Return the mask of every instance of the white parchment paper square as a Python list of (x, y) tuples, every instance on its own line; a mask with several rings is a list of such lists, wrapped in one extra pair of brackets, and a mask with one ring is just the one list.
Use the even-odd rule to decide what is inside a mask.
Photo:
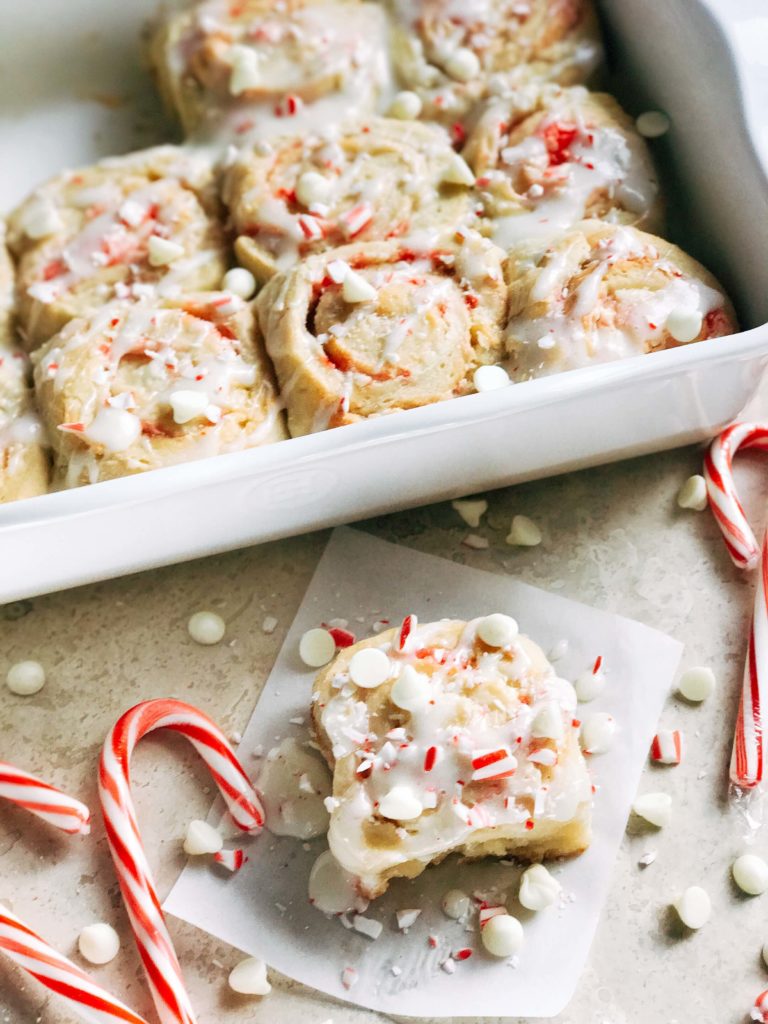
[[(596, 791), (592, 845), (583, 856), (549, 866), (564, 887), (563, 903), (533, 916), (516, 903), (519, 867), (494, 861), (463, 865), (455, 856), (413, 881), (399, 880), (365, 914), (384, 923), (384, 933), (375, 942), (316, 911), (307, 901), (307, 878), (313, 862), (326, 845), (323, 839), (306, 844), (268, 833), (238, 841), (250, 858), (239, 874), (230, 875), (205, 863), (190, 863), (166, 901), (166, 910), (271, 965), (287, 976), (329, 994), (385, 1013), (428, 1017), (477, 1016), (551, 1017), (557, 1015), (571, 998), (583, 968), (609, 886), (613, 865), (658, 719), (682, 651), (682, 645), (656, 630), (515, 581), (400, 547), (345, 527), (334, 531), (267, 682), (237, 752), (248, 770), (257, 768), (253, 750), (268, 750), (287, 734), (306, 740), (306, 726), (289, 724), (291, 717), (307, 720), (313, 675), (297, 658), (302, 632), (332, 618), (345, 618), (360, 639), (377, 619), (386, 618), (396, 623), (413, 611), (422, 623), (445, 617), (468, 619), (500, 610), (517, 618), (521, 629), (548, 651), (566, 639), (569, 651), (556, 665), (559, 675), (572, 680), (602, 654), (608, 681), (602, 696), (582, 712), (610, 711), (620, 726), (613, 750), (590, 761)], [(525, 944), (516, 967), (483, 954), (476, 934), (446, 918), (439, 907), (445, 891), (457, 886), (467, 892), (497, 890), (508, 893), (507, 907), (525, 923)], [(395, 909), (422, 908), (422, 914), (407, 935), (396, 931)], [(462, 947), (473, 947), (476, 953), (448, 975), (440, 966), (450, 954)], [(341, 984), (342, 969), (356, 967), (360, 979), (349, 992)], [(436, 949), (427, 939), (437, 937)]]

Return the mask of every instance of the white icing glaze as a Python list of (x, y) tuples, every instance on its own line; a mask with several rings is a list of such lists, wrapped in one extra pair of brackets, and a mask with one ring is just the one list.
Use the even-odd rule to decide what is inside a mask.
[(327, 831), (329, 816), (324, 802), (331, 792), (329, 775), (326, 766), (318, 756), (292, 738), (287, 738), (266, 754), (257, 783), (265, 808), (267, 826), (274, 834), (292, 836), (304, 840), (310, 839), (323, 834)]

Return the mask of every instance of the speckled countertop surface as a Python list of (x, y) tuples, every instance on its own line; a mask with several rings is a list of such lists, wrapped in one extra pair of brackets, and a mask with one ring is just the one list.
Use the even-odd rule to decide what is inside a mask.
[[(675, 798), (674, 824), (659, 834), (626, 836), (587, 969), (562, 1024), (734, 1024), (745, 1019), (754, 998), (768, 982), (759, 952), (768, 935), (764, 900), (740, 897), (730, 879), (729, 863), (744, 847), (742, 825), (725, 803), (725, 778), (755, 580), (732, 567), (710, 514), (679, 511), (674, 501), (678, 485), (701, 465), (700, 450), (687, 449), (491, 493), (489, 513), (478, 532), (490, 540), (489, 550), (472, 551), (460, 543), (469, 531), (449, 505), (437, 505), (363, 523), (362, 528), (391, 541), (532, 583), (660, 627), (686, 643), (683, 665), (709, 664), (719, 679), (717, 695), (699, 708), (670, 697), (662, 721), (686, 731), (688, 756), (678, 769), (647, 768), (644, 786), (667, 789)], [(228, 732), (243, 729), (328, 535), (318, 533), (0, 608), (0, 676), (16, 660), (35, 657), (45, 665), (49, 682), (39, 695), (21, 699), (0, 688), (0, 749), (3, 757), (38, 773), (96, 806), (95, 768), (100, 744), (118, 714), (140, 699), (173, 694), (206, 708)], [(74, 954), (79, 929), (96, 919), (113, 922), (125, 941), (117, 961), (94, 971), (107, 986), (154, 1020), (123, 912), (98, 812), (90, 839), (68, 839), (6, 804), (0, 813), (0, 897), (63, 952)], [(361, 1024), (386, 1018), (330, 1002), (277, 976), (266, 1000), (234, 996), (226, 987), (226, 968), (237, 962), (239, 953), (173, 920), (171, 927), (201, 1024), (291, 1024), (300, 1018), (308, 1024)], [(204, 768), (182, 740), (166, 736), (144, 740), (134, 760), (134, 792), (150, 858), (164, 895), (182, 867), (181, 840), (188, 819), (205, 815), (212, 796)], [(4, 963), (0, 963), (0, 1022), (62, 1024), (71, 1019), (59, 1005)], [(667, 904), (683, 887), (699, 883), (709, 890), (715, 908), (711, 923), (699, 932), (682, 937)], [(220, 611), (228, 625), (225, 641), (212, 649), (196, 646), (185, 631), (188, 616), (202, 607)], [(543, 528), (545, 542), (536, 549), (510, 549), (504, 541), (514, 513), (530, 514)], [(750, 511), (759, 519), (768, 488), (759, 460), (746, 455), (740, 477)], [(649, 848), (658, 852), (656, 863), (642, 870), (636, 861)], [(267, 614), (279, 619), (275, 633), (266, 636), (260, 625)], [(760, 835), (753, 848), (768, 855), (768, 835)]]

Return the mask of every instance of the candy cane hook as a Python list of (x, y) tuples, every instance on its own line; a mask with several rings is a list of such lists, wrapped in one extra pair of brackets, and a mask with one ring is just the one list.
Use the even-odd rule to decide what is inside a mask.
[(247, 832), (257, 832), (264, 823), (264, 812), (255, 791), (221, 731), (204, 713), (187, 704), (170, 698), (143, 702), (125, 713), (112, 729), (105, 742), (99, 766), (99, 791), (109, 844), (127, 910), (161, 1024), (194, 1024), (195, 1017), (183, 980), (179, 963), (167, 929), (152, 875), (141, 840), (130, 792), (130, 761), (133, 750), (142, 737), (158, 729), (167, 729), (184, 735), (195, 747), (206, 763), (238, 827)]
[(0, 761), (0, 797), (7, 799), (67, 833), (87, 835), (90, 830), (90, 813), (88, 808), (78, 800), (70, 797), (27, 772), (17, 768), (6, 762)]

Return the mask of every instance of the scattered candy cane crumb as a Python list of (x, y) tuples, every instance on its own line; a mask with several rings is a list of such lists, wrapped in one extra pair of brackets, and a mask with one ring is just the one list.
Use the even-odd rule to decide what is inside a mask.
[(483, 499), (461, 499), (452, 502), (452, 507), (470, 528), (475, 529), (479, 527), (482, 518), (488, 510), (488, 502)]
[(247, 859), (243, 850), (239, 848), (226, 850), (222, 849), (213, 854), (214, 861), (231, 872), (234, 873), (240, 870)]
[(678, 730), (661, 729), (655, 736), (651, 748), (651, 758), (655, 763), (667, 765), (678, 765), (682, 762), (683, 750), (683, 734)]
[(695, 511), (704, 511), (707, 506), (707, 490), (705, 478), (701, 475), (696, 474), (687, 479), (680, 489), (677, 495), (677, 503), (680, 508)]
[(642, 867), (647, 867), (654, 863), (657, 857), (657, 851), (648, 851), (640, 857), (638, 861), (638, 865)]
[(278, 624), (278, 619), (273, 616), (266, 616), (262, 623), (262, 630), (265, 634), (270, 635), (274, 632)]
[(418, 909), (403, 909), (396, 911), (397, 926), (402, 931), (406, 932), (416, 922), (422, 911)]
[(542, 532), (536, 523), (528, 517), (523, 515), (515, 515), (512, 520), (509, 533), (506, 539), (507, 545), (516, 546), (530, 547), (539, 545), (542, 541)]
[(381, 922), (356, 914), (352, 920), (352, 926), (354, 930), (364, 935), (374, 941), (379, 938), (383, 929)]
[(398, 965), (393, 965), (390, 969), (391, 973), (394, 977), (398, 977), (402, 975), (402, 970)]
[(442, 970), (447, 974), (451, 974), (455, 973), (456, 967), (455, 961), (450, 956), (440, 964)]
[(488, 539), (476, 534), (468, 534), (463, 539), (461, 543), (465, 546), (473, 550), (485, 550), (490, 547), (490, 543)]
[(342, 970), (341, 977), (341, 983), (346, 990), (351, 990), (357, 983), (359, 976), (357, 970), (352, 967), (346, 967)]

